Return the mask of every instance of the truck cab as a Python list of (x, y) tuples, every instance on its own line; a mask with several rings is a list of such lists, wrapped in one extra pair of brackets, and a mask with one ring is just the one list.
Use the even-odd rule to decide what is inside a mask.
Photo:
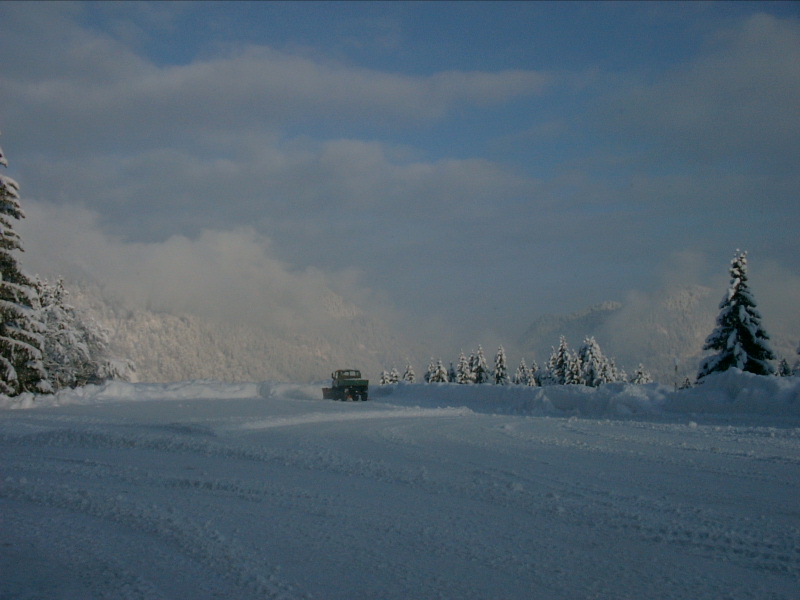
[(323, 398), (326, 399), (358, 401), (366, 401), (368, 398), (368, 380), (362, 378), (360, 370), (354, 369), (343, 369), (334, 371), (331, 375), (332, 381), (331, 387), (323, 388)]

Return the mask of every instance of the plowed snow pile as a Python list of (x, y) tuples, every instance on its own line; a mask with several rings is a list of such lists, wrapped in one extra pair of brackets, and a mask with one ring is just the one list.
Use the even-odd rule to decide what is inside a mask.
[(319, 386), (269, 383), (233, 385), (202, 381), (179, 384), (110, 384), (43, 397), (0, 399), (0, 599), (262, 599), (266, 598), (371, 599), (567, 599), (606, 598), (737, 599), (798, 598), (800, 577), (800, 380), (727, 373), (687, 391), (657, 385), (529, 388), (439, 384), (375, 387), (368, 403), (322, 401)]

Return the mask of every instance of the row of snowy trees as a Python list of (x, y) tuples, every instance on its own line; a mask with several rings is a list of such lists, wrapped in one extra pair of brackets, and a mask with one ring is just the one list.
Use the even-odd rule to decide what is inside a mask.
[[(19, 185), (11, 178), (0, 174), (0, 394), (14, 396), (24, 392), (39, 393), (51, 393), (65, 387), (73, 387), (112, 378), (126, 378), (134, 367), (130, 361), (114, 359), (109, 353), (107, 333), (93, 320), (70, 305), (62, 281), (53, 283), (26, 275), (19, 266), (15, 254), (23, 251), (19, 236), (12, 226), (12, 221), (25, 218), (19, 200)], [(0, 165), (7, 167), (7, 161), (0, 148)]]
[[(431, 359), (424, 377), (426, 383), (485, 384), (507, 385), (511, 384), (533, 386), (577, 384), (594, 387), (611, 382), (629, 382), (639, 384), (650, 383), (653, 379), (643, 366), (639, 365), (630, 380), (624, 370), (617, 368), (614, 359), (605, 356), (594, 337), (587, 337), (577, 352), (570, 349), (563, 335), (557, 348), (555, 348), (544, 369), (540, 369), (534, 360), (529, 368), (523, 358), (512, 377), (509, 372), (505, 350), (501, 345), (494, 357), (494, 368), (489, 367), (481, 346), (467, 357), (462, 350), (456, 364), (451, 363), (447, 369), (441, 359)], [(401, 382), (399, 371), (394, 368), (389, 371), (383, 371), (380, 378), (381, 385)], [(413, 383), (417, 380), (413, 367), (408, 364), (401, 381)]]
[[(617, 368), (613, 359), (605, 357), (594, 337), (587, 337), (577, 352), (571, 351), (563, 335), (558, 346), (553, 352), (544, 369), (540, 371), (535, 361), (528, 368), (523, 357), (513, 377), (509, 377), (505, 352), (502, 346), (498, 349), (492, 370), (488, 366), (481, 347), (468, 357), (462, 352), (455, 366), (451, 362), (448, 370), (441, 360), (432, 359), (424, 376), (426, 383), (447, 382), (463, 384), (492, 383), (502, 385), (510, 383), (533, 386), (578, 384), (596, 387), (604, 383), (629, 381), (623, 370)], [(781, 360), (777, 372), (770, 361), (777, 359), (769, 344), (770, 337), (761, 324), (761, 315), (748, 285), (747, 268), (747, 253), (737, 250), (730, 266), (730, 285), (720, 304), (715, 328), (705, 342), (703, 350), (714, 352), (702, 360), (697, 376), (697, 382), (701, 382), (706, 376), (732, 368), (760, 375), (800, 376), (800, 359), (792, 369), (785, 358)], [(639, 384), (652, 382), (651, 376), (640, 363), (629, 382)], [(398, 383), (401, 379), (397, 369), (382, 372), (380, 384)], [(413, 368), (408, 364), (401, 380), (412, 383), (416, 380)], [(693, 385), (687, 378), (684, 387)], [(800, 356), (800, 345), (796, 350)]]

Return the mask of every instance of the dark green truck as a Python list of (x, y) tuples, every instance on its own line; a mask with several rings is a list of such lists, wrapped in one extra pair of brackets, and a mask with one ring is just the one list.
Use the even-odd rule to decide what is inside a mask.
[(329, 399), (347, 401), (364, 401), (368, 400), (368, 380), (362, 378), (361, 371), (353, 369), (336, 370), (331, 374), (332, 380), (332, 386), (322, 388), (323, 394), (323, 399)]

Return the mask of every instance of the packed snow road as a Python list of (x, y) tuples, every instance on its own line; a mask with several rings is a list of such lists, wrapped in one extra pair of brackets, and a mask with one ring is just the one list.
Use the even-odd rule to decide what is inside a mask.
[(318, 388), (307, 386), (194, 386), (181, 388), (124, 386), (74, 404), (25, 410), (0, 410), (0, 599), (314, 598), (321, 599), (574, 599), (603, 598), (742, 599), (797, 598), (800, 582), (800, 425), (796, 419), (716, 419), (712, 417), (586, 418), (492, 413), (491, 402), (457, 404), (446, 389), (415, 385), (361, 404), (317, 400)]

